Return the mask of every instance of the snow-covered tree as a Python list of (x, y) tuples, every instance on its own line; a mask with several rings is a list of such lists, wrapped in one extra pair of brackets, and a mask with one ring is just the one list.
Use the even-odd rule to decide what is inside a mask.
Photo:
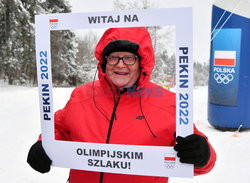
[(157, 4), (151, 0), (114, 0), (113, 2), (114, 10), (134, 10), (143, 9), (156, 8), (157, 6)]
[(194, 62), (194, 85), (197, 86), (203, 86), (208, 84), (209, 68), (209, 66), (205, 63)]
[(31, 25), (29, 20), (30, 18), (29, 14), (23, 6), (22, 2), (19, 0), (10, 1), (6, 0), (2, 1), (3, 7), (1, 10), (1, 24), (5, 25), (1, 29), (1, 46), (0, 44), (1, 53), (0, 55), (1, 65), (4, 70), (4, 75), (8, 80), (9, 84), (13, 84), (13, 83), (17, 78), (21, 82), (27, 78), (24, 72), (22, 72), (23, 63), (24, 63), (28, 56), (24, 51), (29, 50), (27, 42), (28, 40), (27, 35), (28, 37)]
[[(3, 44), (4, 44), (5, 40), (4, 41), (5, 35), (5, 20), (4, 22), (5, 18), (5, 5), (2, 0), (1, 2), (0, 0), (0, 49), (1, 49)], [(2, 61), (3, 57), (2, 54), (3, 54), (1, 50), (0, 52), (0, 78), (3, 78), (4, 73), (3, 64), (3, 59)]]
[(77, 83), (80, 84), (86, 83), (92, 81), (94, 78), (94, 73), (95, 75), (97, 61), (94, 54), (95, 47), (98, 41), (97, 35), (92, 31), (89, 31), (83, 38), (79, 38), (78, 41), (78, 49), (76, 63), (77, 61)]
[(35, 10), (38, 9), (39, 10), (38, 6), (40, 1), (32, 0), (2, 0), (0, 3), (1, 8), (0, 9), (0, 45), (1, 52), (0, 53), (0, 64), (2, 72), (0, 76), (4, 77), (8, 82), (10, 84), (26, 84), (31, 82), (33, 83), (36, 79), (36, 75), (34, 43), (34, 18)]
[(47, 13), (67, 13), (71, 12), (71, 6), (67, 0), (39, 0), (42, 2), (42, 6), (43, 8), (46, 12)]
[[(35, 44), (34, 17), (36, 14), (53, 13), (66, 13), (71, 11), (69, 3), (65, 0), (1, 0), (0, 5), (0, 50), (1, 48), (0, 56), (0, 77), (4, 77), (8, 82), (10, 84), (27, 84), (29, 83), (34, 84), (36, 81)], [(60, 69), (65, 68), (59, 71), (59, 75), (54, 77), (58, 83), (66, 82), (70, 85), (75, 84), (75, 79), (76, 67), (74, 61), (77, 49), (76, 48), (75, 35), (70, 31), (58, 31), (57, 33), (53, 33), (51, 41), (53, 45), (55, 56), (54, 63), (61, 64)]]
[(25, 44), (25, 48), (23, 52), (23, 57), (24, 61), (22, 64), (22, 72), (26, 75), (27, 81), (26, 79), (26, 83), (28, 82), (34, 85), (37, 81), (36, 80), (36, 71), (35, 44), (35, 39), (34, 34), (35, 36), (34, 23), (35, 15), (37, 14), (46, 13), (45, 9), (42, 8), (42, 4), (45, 0), (21, 0), (23, 6), (26, 11), (27, 14), (29, 14), (29, 23), (30, 24), (26, 25), (26, 32), (23, 32), (23, 35), (25, 35), (25, 38), (23, 39)]
[(77, 48), (77, 44), (76, 40), (75, 35), (73, 32), (66, 30), (64, 31), (52, 31), (51, 34), (51, 46), (52, 72), (53, 82), (55, 86), (63, 85), (68, 86), (75, 86), (76, 84), (77, 72), (76, 58)]

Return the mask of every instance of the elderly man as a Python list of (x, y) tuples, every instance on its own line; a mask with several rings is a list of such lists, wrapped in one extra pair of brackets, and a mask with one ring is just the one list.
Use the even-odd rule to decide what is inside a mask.
[[(95, 52), (96, 57), (99, 61), (98, 66), (98, 80), (83, 85), (75, 89), (72, 94), (70, 99), (65, 107), (55, 113), (55, 138), (59, 140), (86, 142), (118, 144), (143, 145), (156, 146), (176, 146), (174, 147), (181, 162), (194, 164), (194, 171), (195, 175), (203, 174), (209, 172), (213, 167), (216, 159), (216, 155), (214, 150), (208, 141), (206, 136), (200, 132), (194, 127), (194, 134), (187, 137), (175, 137), (176, 122), (175, 115), (175, 94), (149, 81), (155, 62), (154, 53), (150, 36), (146, 28), (138, 28), (112, 28), (107, 30), (97, 44)], [(130, 175), (76, 170), (70, 169), (69, 183), (81, 183), (85, 182), (92, 183), (164, 183), (168, 182), (168, 177), (161, 177)], [(28, 157), (28, 163), (37, 171), (44, 173), (50, 170), (51, 161), (44, 151), (41, 144), (41, 139), (31, 147)], [(152, 92), (149, 96), (147, 91)]]

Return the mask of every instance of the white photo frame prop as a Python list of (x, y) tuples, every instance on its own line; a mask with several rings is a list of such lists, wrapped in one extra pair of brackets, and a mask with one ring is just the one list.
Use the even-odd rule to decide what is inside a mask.
[[(100, 28), (119, 27), (158, 26), (164, 26), (168, 25), (175, 26), (176, 32), (176, 131), (176, 136), (186, 136), (193, 133), (193, 102), (193, 72), (192, 27), (192, 8), (171, 8), (169, 9), (141, 10), (139, 11), (119, 11), (105, 12), (83, 13), (51, 14), (43, 15), (36, 15), (35, 19), (36, 55), (39, 96), (40, 102), (41, 127), (43, 142), (43, 146), (47, 154), (52, 160), (52, 165), (61, 167), (85, 170), (103, 172), (140, 175), (170, 177), (193, 177), (193, 165), (180, 163), (175, 151), (173, 147), (153, 146), (144, 146), (90, 143), (61, 141), (55, 140), (54, 135), (54, 119), (52, 85), (51, 60), (50, 35), (50, 31), (55, 30), (96, 29)], [(97, 21), (90, 21), (95, 18)], [(120, 155), (113, 156), (115, 153)]]

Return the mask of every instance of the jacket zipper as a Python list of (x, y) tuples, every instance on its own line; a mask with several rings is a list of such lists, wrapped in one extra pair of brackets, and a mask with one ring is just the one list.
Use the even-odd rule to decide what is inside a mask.
[[(107, 135), (106, 140), (106, 144), (109, 144), (110, 140), (110, 138), (111, 134), (114, 121), (116, 117), (116, 112), (121, 96), (119, 92), (118, 93), (118, 98), (116, 103), (115, 98), (114, 101), (114, 107), (112, 113), (111, 118), (109, 122), (108, 134)], [(100, 175), (99, 183), (103, 183), (103, 180), (104, 172), (101, 172)]]

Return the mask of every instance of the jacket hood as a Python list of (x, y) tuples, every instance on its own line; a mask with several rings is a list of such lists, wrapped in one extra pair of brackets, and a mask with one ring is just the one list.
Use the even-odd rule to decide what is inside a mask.
[(95, 50), (95, 55), (98, 61), (99, 61), (98, 66), (98, 76), (100, 80), (103, 80), (104, 78), (108, 79), (106, 75), (102, 70), (102, 65), (104, 62), (103, 55), (103, 51), (106, 46), (112, 41), (117, 40), (127, 40), (138, 44), (139, 46), (137, 53), (141, 58), (140, 62), (141, 72), (141, 73), (139, 81), (138, 86), (141, 87), (145, 85), (145, 83), (149, 82), (155, 62), (154, 52), (150, 35), (146, 28), (142, 27), (131, 27), (129, 28), (111, 28), (106, 30), (101, 38), (98, 43)]

